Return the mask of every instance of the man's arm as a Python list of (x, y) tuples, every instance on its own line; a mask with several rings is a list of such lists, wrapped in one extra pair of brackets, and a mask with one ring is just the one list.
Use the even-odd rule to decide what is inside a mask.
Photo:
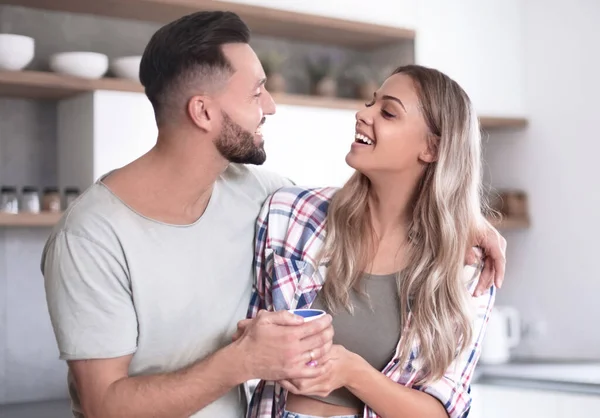
[(236, 342), (181, 370), (169, 373), (132, 377), (128, 376), (129, 365), (137, 345), (137, 319), (126, 268), (121, 257), (110, 242), (98, 241), (85, 234), (60, 232), (46, 246), (42, 262), (49, 311), (62, 359), (68, 360), (86, 418), (137, 417), (187, 417), (220, 397), (236, 385), (251, 379), (278, 379), (282, 376), (317, 376), (323, 369), (307, 367), (311, 350), (318, 355), (324, 353), (332, 338), (331, 317), (304, 324), (301, 320), (288, 312), (262, 313)]
[(86, 418), (108, 418), (125, 416), (129, 418), (166, 417), (172, 418), (187, 417), (202, 409), (238, 385), (255, 378), (276, 379), (282, 376), (315, 377), (322, 373), (323, 367), (306, 367), (312, 349), (314, 355), (321, 357), (332, 342), (331, 317), (304, 324), (302, 319), (282, 311), (275, 313), (263, 313), (246, 331), (240, 339), (189, 367), (175, 372), (155, 375), (128, 377), (128, 369), (132, 355), (112, 359), (80, 360), (68, 362), (73, 374)]
[(156, 375), (128, 377), (128, 369), (132, 355), (109, 359), (77, 360), (68, 362), (75, 381), (85, 418), (138, 417), (189, 417), (243, 382), (243, 371), (234, 363), (239, 362), (233, 346), (229, 346), (208, 358), (180, 371)]

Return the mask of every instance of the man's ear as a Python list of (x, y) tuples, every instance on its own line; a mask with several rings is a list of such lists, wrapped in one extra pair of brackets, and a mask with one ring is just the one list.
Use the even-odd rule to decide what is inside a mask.
[(211, 107), (211, 100), (205, 96), (194, 96), (188, 101), (187, 110), (188, 115), (194, 124), (200, 129), (208, 132), (212, 130), (215, 121), (213, 115), (213, 110)]
[(439, 154), (438, 156), (439, 144), (440, 139), (438, 136), (430, 135), (427, 139), (427, 147), (423, 150), (419, 156), (420, 160), (426, 163), (432, 163), (438, 160)]

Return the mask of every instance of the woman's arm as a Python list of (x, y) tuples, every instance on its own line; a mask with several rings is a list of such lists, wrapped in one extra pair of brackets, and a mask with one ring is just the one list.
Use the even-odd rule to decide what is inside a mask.
[(267, 260), (267, 247), (268, 243), (267, 236), (270, 205), (273, 195), (270, 195), (263, 205), (256, 221), (255, 244), (254, 269), (254, 280), (250, 302), (247, 314), (247, 318), (254, 318), (260, 310), (272, 310), (272, 299), (270, 296), (270, 286), (272, 282), (272, 265), (269, 265), (273, 260)]
[(352, 362), (350, 376), (346, 387), (379, 415), (384, 418), (447, 418), (448, 414), (442, 403), (431, 395), (396, 383), (369, 364), (359, 356), (354, 354), (355, 358)]
[(469, 410), (471, 405), (470, 384), (474, 369), (478, 361), (487, 323), (493, 307), (495, 299), (496, 287), (491, 287), (481, 296), (472, 299), (474, 305), (473, 336), (471, 341), (462, 354), (455, 359), (441, 379), (425, 386), (412, 389), (395, 383), (374, 369), (369, 370), (364, 364), (357, 363), (358, 372), (353, 373), (346, 386), (382, 417), (425, 418), (444, 417), (459, 418), (464, 417)]
[[(469, 391), (470, 382), (476, 364), (479, 358), (481, 345), (487, 324), (495, 299), (496, 287), (491, 287), (482, 296), (472, 299), (474, 304), (473, 321), (473, 337), (467, 348), (452, 363), (442, 378), (428, 385), (411, 388), (398, 383), (370, 366), (364, 359), (340, 346), (334, 346), (325, 366), (327, 372), (319, 378), (281, 382), (283, 386), (294, 394), (326, 396), (333, 390), (345, 386), (380, 416), (384, 418), (400, 417), (405, 418), (463, 418), (468, 411), (471, 403)], [(472, 287), (477, 284), (473, 280)], [(400, 369), (398, 373), (404, 373)]]

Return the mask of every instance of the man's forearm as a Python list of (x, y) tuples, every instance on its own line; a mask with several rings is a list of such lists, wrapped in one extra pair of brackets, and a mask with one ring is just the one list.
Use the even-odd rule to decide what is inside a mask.
[(110, 386), (103, 400), (99, 417), (88, 416), (92, 418), (111, 418), (115, 417), (142, 418), (152, 417), (157, 418), (186, 418), (193, 414), (224, 395), (233, 388), (247, 380), (236, 345), (232, 344), (215, 353), (209, 357), (187, 368), (176, 372), (157, 375), (140, 376), (125, 378), (115, 382)]

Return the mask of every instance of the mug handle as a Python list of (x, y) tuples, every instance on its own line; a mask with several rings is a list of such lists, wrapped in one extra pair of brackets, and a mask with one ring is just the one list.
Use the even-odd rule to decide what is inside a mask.
[(521, 325), (520, 314), (515, 308), (506, 306), (502, 309), (508, 323), (509, 330), (508, 335), (508, 344), (510, 348), (514, 348), (520, 343), (521, 339)]

